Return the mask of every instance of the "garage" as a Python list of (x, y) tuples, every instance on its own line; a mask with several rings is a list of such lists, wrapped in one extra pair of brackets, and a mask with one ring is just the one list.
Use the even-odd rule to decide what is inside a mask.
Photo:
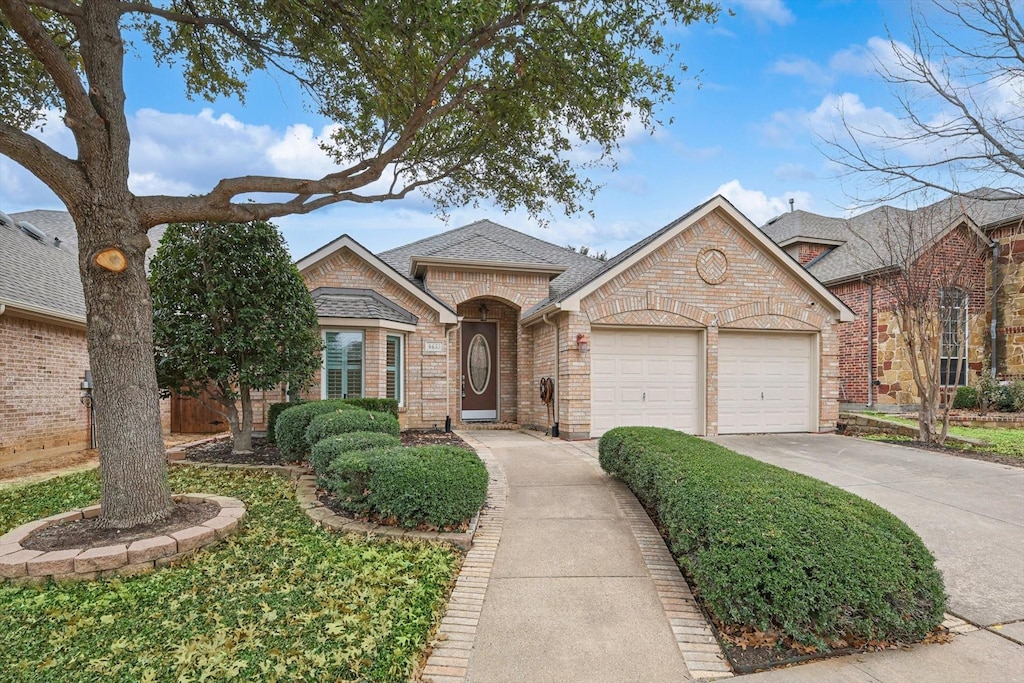
[(591, 436), (596, 438), (615, 426), (652, 426), (672, 428), (694, 434), (703, 434), (702, 409), (703, 395), (699, 388), (703, 383), (699, 361), (703, 335), (700, 331), (684, 330), (615, 329), (594, 327), (591, 337)]
[(815, 336), (808, 334), (721, 331), (719, 338), (719, 433), (767, 433), (816, 431), (817, 380), (814, 360)]

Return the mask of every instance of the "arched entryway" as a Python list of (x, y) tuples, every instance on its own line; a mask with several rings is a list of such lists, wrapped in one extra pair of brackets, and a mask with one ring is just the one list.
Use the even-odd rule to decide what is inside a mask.
[(457, 307), (457, 313), (462, 319), (456, 339), (458, 353), (453, 355), (452, 376), (456, 377), (454, 404), (458, 406), (457, 421), (462, 423), (481, 422), (518, 423), (518, 347), (520, 310), (512, 302), (493, 296), (484, 296), (462, 302)]

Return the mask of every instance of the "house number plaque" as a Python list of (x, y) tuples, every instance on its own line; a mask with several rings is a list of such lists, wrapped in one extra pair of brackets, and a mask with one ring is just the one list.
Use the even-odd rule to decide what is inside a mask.
[(423, 353), (427, 355), (437, 355), (444, 354), (445, 350), (445, 346), (444, 342), (434, 341), (425, 341), (423, 345)]

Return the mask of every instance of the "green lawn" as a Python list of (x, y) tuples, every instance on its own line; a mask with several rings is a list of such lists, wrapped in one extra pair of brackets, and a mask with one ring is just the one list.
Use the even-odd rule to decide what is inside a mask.
[[(246, 503), (250, 514), (243, 532), (181, 566), (141, 577), (41, 587), (0, 585), (0, 670), (4, 681), (73, 681), (330, 680), (405, 681), (419, 660), (432, 625), (439, 616), (460, 561), (460, 554), (447, 548), (409, 542), (373, 542), (328, 533), (313, 527), (294, 501), (292, 483), (269, 474), (188, 467), (171, 469), (172, 490), (213, 493), (238, 497)], [(98, 481), (95, 470), (0, 491), (0, 533), (39, 517), (97, 501)]]
[[(956, 443), (946, 444), (954, 447), (996, 453), (1009, 456), (1024, 458), (1024, 430), (1018, 429), (1000, 429), (969, 427), (963, 427), (951, 425), (948, 430), (950, 435), (987, 442), (987, 447), (973, 448)], [(867, 414), (879, 417), (895, 422), (911, 426), (917, 426), (917, 420), (876, 412), (865, 412)]]

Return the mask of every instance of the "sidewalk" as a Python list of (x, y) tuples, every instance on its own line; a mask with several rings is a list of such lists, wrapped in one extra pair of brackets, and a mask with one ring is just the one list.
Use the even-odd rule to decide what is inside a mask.
[[(666, 613), (666, 605), (628, 519), (614, 493), (619, 484), (597, 470), (575, 447), (516, 432), (472, 432), (473, 437), (490, 449), (504, 470), (508, 488), (504, 523), (483, 605), (466, 679), (475, 683), (569, 681), (683, 681), (691, 679), (677, 639)], [(717, 646), (706, 642), (705, 659), (715, 661)]]

